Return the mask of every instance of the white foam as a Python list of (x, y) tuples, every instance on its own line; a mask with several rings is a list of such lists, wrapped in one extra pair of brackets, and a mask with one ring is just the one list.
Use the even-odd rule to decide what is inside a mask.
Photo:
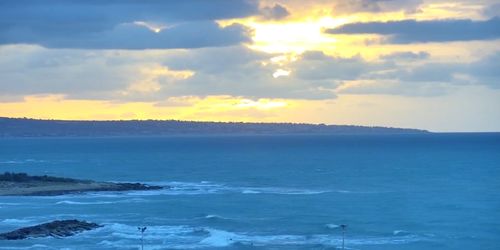
[(260, 194), (261, 192), (260, 191), (250, 190), (243, 190), (242, 193), (245, 194)]
[[(110, 201), (108, 200), (104, 201), (98, 200), (100, 201), (80, 201), (64, 200), (56, 202), (56, 204), (61, 205), (61, 204), (74, 205), (94, 205), (107, 204), (126, 203), (141, 203), (148, 202), (148, 200), (140, 198), (132, 198), (130, 199), (114, 200)], [(98, 197), (102, 198), (106, 197), (109, 198), (109, 196), (100, 196)], [(80, 198), (78, 197), (73, 197), (76, 198)], [(114, 195), (113, 198), (115, 198)]]
[(26, 224), (31, 222), (31, 220), (23, 219), (5, 219), (1, 221), (2, 224), (13, 225)]
[(330, 229), (336, 229), (340, 227), (340, 225), (334, 224), (326, 224), (325, 226)]
[(268, 194), (291, 195), (313, 195), (331, 192), (330, 190), (318, 190), (302, 189), (278, 187), (241, 187), (205, 181), (199, 182), (177, 182), (149, 182), (146, 184), (170, 187), (161, 190), (139, 191), (130, 192), (131, 195), (196, 195), (219, 194), (235, 193), (248, 194)]
[(404, 230), (394, 230), (393, 233), (393, 235), (398, 236), (403, 235), (407, 235), (410, 233)]
[(0, 205), (12, 206), (19, 205), (23, 205), (20, 203), (0, 203)]
[(74, 205), (91, 205), (108, 204), (112, 204), (117, 202), (106, 201), (102, 201), (88, 202), (82, 202), (66, 200), (64, 200), (62, 201), (56, 202), (56, 204), (61, 205), (61, 204)]
[(210, 219), (218, 219), (227, 220), (228, 218), (221, 216), (213, 214), (208, 214), (210, 215), (207, 215), (203, 218)]
[(200, 240), (200, 244), (209, 246), (214, 247), (225, 247), (231, 245), (240, 240), (240, 235), (233, 233), (221, 230), (211, 229), (207, 229), (210, 235), (206, 238), (201, 241)]
[[(144, 234), (144, 243), (153, 248), (159, 247), (177, 249), (192, 249), (212, 247), (219, 248), (230, 246), (234, 244), (238, 244), (260, 246), (297, 246), (320, 245), (328, 247), (334, 247), (339, 246), (342, 242), (341, 236), (334, 234), (292, 235), (282, 234), (272, 235), (244, 232), (232, 232), (214, 228), (204, 227), (197, 227), (182, 225), (163, 225), (159, 226), (148, 226)], [(86, 237), (99, 238), (102, 245), (107, 245), (117, 247), (135, 246), (141, 237), (136, 226), (114, 223), (112, 224), (107, 224), (103, 227), (89, 232), (78, 237)], [(403, 244), (425, 240), (428, 238), (409, 234), (403, 236), (397, 235), (386, 237), (354, 236), (350, 236), (346, 238), (345, 242), (347, 246), (354, 247), (370, 245)], [(329, 224), (333, 227), (337, 226), (334, 224)]]
[(19, 162), (19, 164), (23, 162), (19, 161), (16, 161), (10, 160), (8, 161), (0, 161), (0, 164), (18, 164)]
[(46, 160), (30, 159), (25, 159), (21, 160), (8, 160), (0, 161), (0, 164), (17, 164), (34, 163), (43, 163), (47, 162)]
[(145, 182), (145, 184), (162, 186), (166, 188), (155, 190), (132, 191), (124, 192), (89, 192), (82, 194), (69, 194), (57, 196), (52, 196), (36, 197), (39, 199), (55, 199), (60, 200), (61, 198), (70, 199), (77, 199), (82, 197), (111, 198), (118, 198), (126, 196), (147, 196), (170, 195), (176, 196), (179, 195), (199, 195), (222, 194), (240, 193), (241, 194), (264, 194), (287, 195), (315, 195), (334, 192), (330, 190), (320, 190), (276, 187), (255, 187), (233, 186), (223, 184), (204, 181), (200, 182), (174, 182)]
[(6, 249), (8, 250), (21, 249), (19, 250), (24, 249), (53, 249), (46, 245), (40, 244), (34, 244), (34, 245), (23, 247), (16, 247), (10, 246), (6, 247), (0, 246), (0, 249)]
[(313, 195), (327, 193), (331, 191), (327, 190), (321, 190), (299, 189), (292, 188), (274, 187), (244, 187), (242, 188), (236, 187), (233, 189), (237, 190), (242, 193), (247, 194), (251, 193), (252, 194), (269, 194), (290, 195)]
[[(181, 235), (195, 232), (194, 231), (194, 228), (187, 226), (182, 225), (178, 226), (147, 226), (147, 229), (144, 235), (144, 239), (160, 240), (172, 235)], [(117, 223), (113, 223), (111, 224), (107, 224), (100, 230), (109, 232), (118, 237), (128, 239), (139, 239), (142, 237), (138, 231), (137, 226), (134, 226)]]

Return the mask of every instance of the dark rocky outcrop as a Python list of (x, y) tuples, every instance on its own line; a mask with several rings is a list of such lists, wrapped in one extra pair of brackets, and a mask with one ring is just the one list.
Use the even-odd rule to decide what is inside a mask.
[(52, 196), (70, 194), (80, 193), (95, 192), (110, 192), (133, 191), (138, 191), (157, 190), (170, 187), (165, 187), (159, 186), (149, 185), (138, 183), (122, 183), (100, 182), (96, 182), (94, 183), (90, 183), (96, 187), (84, 187), (77, 189), (71, 188), (67, 188), (51, 190), (35, 191), (21, 195), (28, 196)]
[(100, 182), (85, 180), (47, 176), (31, 176), (24, 173), (13, 173), (7, 172), (3, 174), (0, 174), (0, 196), (42, 196), (61, 195), (74, 193), (95, 192), (109, 191), (113, 192), (128, 191), (157, 190), (170, 187), (149, 185), (138, 183), (126, 183), (104, 182)]
[(74, 220), (57, 220), (51, 222), (28, 227), (26, 227), (9, 232), (0, 234), (0, 240), (19, 240), (28, 238), (51, 237), (56, 237), (58, 238), (71, 236), (82, 232), (91, 230), (96, 228), (101, 227), (101, 225), (94, 223), (84, 221)]
[(92, 181), (84, 180), (79, 180), (70, 178), (56, 177), (49, 176), (45, 175), (41, 176), (31, 176), (26, 173), (19, 173), (5, 172), (2, 174), (0, 174), (0, 181), (21, 182), (51, 182), (70, 183), (85, 182), (89, 183)]

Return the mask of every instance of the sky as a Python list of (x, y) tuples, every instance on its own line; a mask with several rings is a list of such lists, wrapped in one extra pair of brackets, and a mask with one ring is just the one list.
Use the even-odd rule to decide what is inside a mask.
[(166, 119), (206, 121), (281, 122), (339, 124), (415, 128), (447, 132), (500, 131), (500, 0), (494, 0), (267, 0), (44, 0), (1, 0), (0, 5), (0, 116), (52, 119), (95, 120)]

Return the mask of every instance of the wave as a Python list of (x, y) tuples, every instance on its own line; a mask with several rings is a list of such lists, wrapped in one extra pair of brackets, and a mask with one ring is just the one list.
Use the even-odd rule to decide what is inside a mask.
[(332, 192), (329, 190), (321, 190), (299, 189), (288, 188), (272, 187), (256, 187), (258, 188), (245, 187), (244, 189), (243, 187), (241, 193), (248, 194), (270, 194), (291, 195), (311, 195), (327, 193)]
[(220, 194), (236, 193), (252, 195), (257, 194), (266, 194), (289, 195), (313, 195), (333, 192), (329, 190), (318, 190), (277, 187), (258, 187), (232, 186), (224, 184), (203, 181), (201, 182), (147, 182), (147, 184), (169, 187), (161, 190), (137, 191), (129, 192), (130, 195), (145, 195), (143, 196), (152, 195), (197, 195)]
[(85, 201), (80, 201), (64, 200), (56, 202), (55, 204), (60, 205), (95, 205), (108, 204), (125, 203), (144, 202), (148, 201), (144, 199), (133, 198), (135, 199), (116, 200), (114, 201), (89, 201), (83, 202)]
[(56, 202), (55, 204), (60, 205), (64, 204), (65, 205), (93, 205), (110, 204), (125, 203), (144, 202), (148, 200), (140, 199), (124, 199), (126, 200), (107, 201), (80, 201), (64, 200)]
[(0, 202), (0, 205), (11, 206), (22, 205), (22, 203), (4, 203)]
[(23, 219), (5, 219), (1, 221), (0, 222), (2, 224), (13, 225), (26, 224), (32, 222), (31, 220)]
[(0, 164), (18, 164), (35, 163), (44, 163), (48, 162), (46, 160), (30, 159), (25, 159), (21, 160), (8, 160), (0, 161)]
[(393, 235), (398, 236), (405, 235), (409, 235), (410, 233), (404, 230), (394, 230), (393, 233)]
[(72, 205), (90, 205), (107, 204), (112, 204), (117, 202), (106, 201), (102, 201), (88, 202), (82, 202), (74, 201), (64, 200), (62, 201), (56, 202), (56, 204), (61, 205), (61, 204)]
[(340, 225), (334, 224), (326, 224), (325, 227), (329, 229), (335, 229), (340, 228)]
[[(161, 226), (148, 226), (144, 236), (144, 241), (148, 248), (188, 249), (207, 248), (221, 248), (230, 246), (235, 244), (242, 245), (266, 247), (275, 246), (296, 246), (321, 245), (327, 247), (334, 247), (339, 246), (342, 242), (341, 236), (328, 234), (298, 235), (294, 235), (280, 234), (274, 235), (245, 232), (234, 232), (208, 227), (196, 227), (184, 225), (165, 225)], [(114, 223), (108, 224), (92, 233), (87, 233), (84, 237), (100, 238), (99, 244), (121, 248), (137, 246), (137, 243), (141, 236), (136, 226)], [(383, 245), (408, 244), (413, 242), (429, 240), (427, 236), (421, 236), (412, 234), (379, 237), (369, 236), (353, 236), (346, 238), (345, 243), (348, 246)], [(96, 237), (96, 234), (101, 234), (101, 237)]]
[(211, 214), (204, 216), (205, 219), (214, 219), (225, 220), (226, 220), (230, 219), (222, 216)]
[(238, 186), (233, 186), (224, 184), (205, 181), (197, 182), (183, 182), (174, 181), (170, 182), (142, 182), (146, 184), (165, 187), (164, 189), (154, 190), (131, 191), (117, 192), (113, 191), (105, 192), (90, 192), (83, 194), (68, 194), (57, 196), (49, 196), (37, 197), (37, 199), (53, 199), (60, 200), (61, 198), (68, 199), (78, 199), (83, 197), (110, 198), (122, 198), (125, 196), (139, 197), (137, 196), (148, 196), (169, 195), (173, 196), (180, 195), (208, 195), (231, 194), (256, 195), (318, 195), (330, 193), (363, 194), (367, 194), (369, 192), (363, 192), (343, 190), (310, 189), (300, 188), (278, 187), (260, 187)]
[(0, 246), (0, 249), (5, 249), (9, 250), (20, 249), (18, 250), (25, 249), (45, 249), (43, 250), (51, 249), (55, 249), (57, 248), (53, 248), (46, 245), (40, 244), (34, 244), (34, 245), (23, 247), (16, 247), (10, 246), (6, 247)]
[(245, 194), (260, 194), (261, 192), (260, 191), (252, 190), (243, 190), (242, 193)]
[(206, 245), (212, 247), (223, 247), (228, 246), (234, 243), (239, 241), (242, 237), (238, 234), (225, 231), (221, 230), (211, 229), (207, 229), (208, 233), (209, 231), (209, 236), (200, 241), (201, 246), (202, 245)]
[[(90, 192), (74, 194), (67, 194), (55, 196), (43, 196), (33, 198), (40, 199), (53, 200), (56, 205), (89, 205), (108, 204), (134, 202), (152, 202), (154, 201), (145, 197), (150, 196), (179, 196), (202, 195), (217, 195), (230, 194), (253, 195), (319, 195), (331, 193), (347, 193), (351, 194), (368, 193), (364, 192), (341, 190), (315, 189), (280, 187), (262, 187), (234, 186), (225, 184), (206, 181), (196, 182), (184, 182), (173, 181), (169, 182), (142, 182), (146, 184), (166, 187), (164, 189), (154, 190), (128, 191), (120, 191)], [(81, 200), (89, 198), (95, 198), (100, 201), (83, 201)], [(0, 208), (3, 205), (19, 205), (17, 204), (0, 203)], [(121, 198), (128, 198), (127, 200), (115, 201)]]
[(236, 221), (239, 219), (235, 218), (231, 218), (215, 214), (201, 214), (196, 216), (192, 219), (199, 221), (209, 222), (209, 223), (213, 222), (232, 221)]

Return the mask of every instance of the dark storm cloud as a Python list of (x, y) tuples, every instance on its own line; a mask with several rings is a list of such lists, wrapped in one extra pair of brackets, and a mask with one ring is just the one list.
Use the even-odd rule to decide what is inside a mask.
[[(130, 49), (165, 48), (190, 48), (212, 46), (223, 46), (241, 43), (248, 40), (248, 30), (238, 25), (223, 28), (218, 26), (214, 20), (251, 16), (259, 13), (258, 2), (249, 0), (220, 0), (206, 1), (194, 0), (172, 1), (146, 0), (110, 0), (106, 1), (92, 0), (48, 0), (44, 1), (26, 0), (2, 0), (0, 4), (0, 44), (39, 44), (46, 47), (57, 48)], [(138, 21), (145, 22), (154, 26), (163, 27), (162, 32), (156, 33), (143, 26), (133, 24)]]
[(485, 21), (461, 20), (443, 20), (421, 21), (411, 20), (384, 22), (377, 22), (357, 23), (347, 24), (334, 29), (328, 29), (324, 32), (332, 34), (373, 34), (386, 35), (390, 36), (390, 41), (394, 43), (404, 43), (435, 42), (466, 41), (477, 40), (488, 40), (500, 38), (500, 18), (496, 17)]

